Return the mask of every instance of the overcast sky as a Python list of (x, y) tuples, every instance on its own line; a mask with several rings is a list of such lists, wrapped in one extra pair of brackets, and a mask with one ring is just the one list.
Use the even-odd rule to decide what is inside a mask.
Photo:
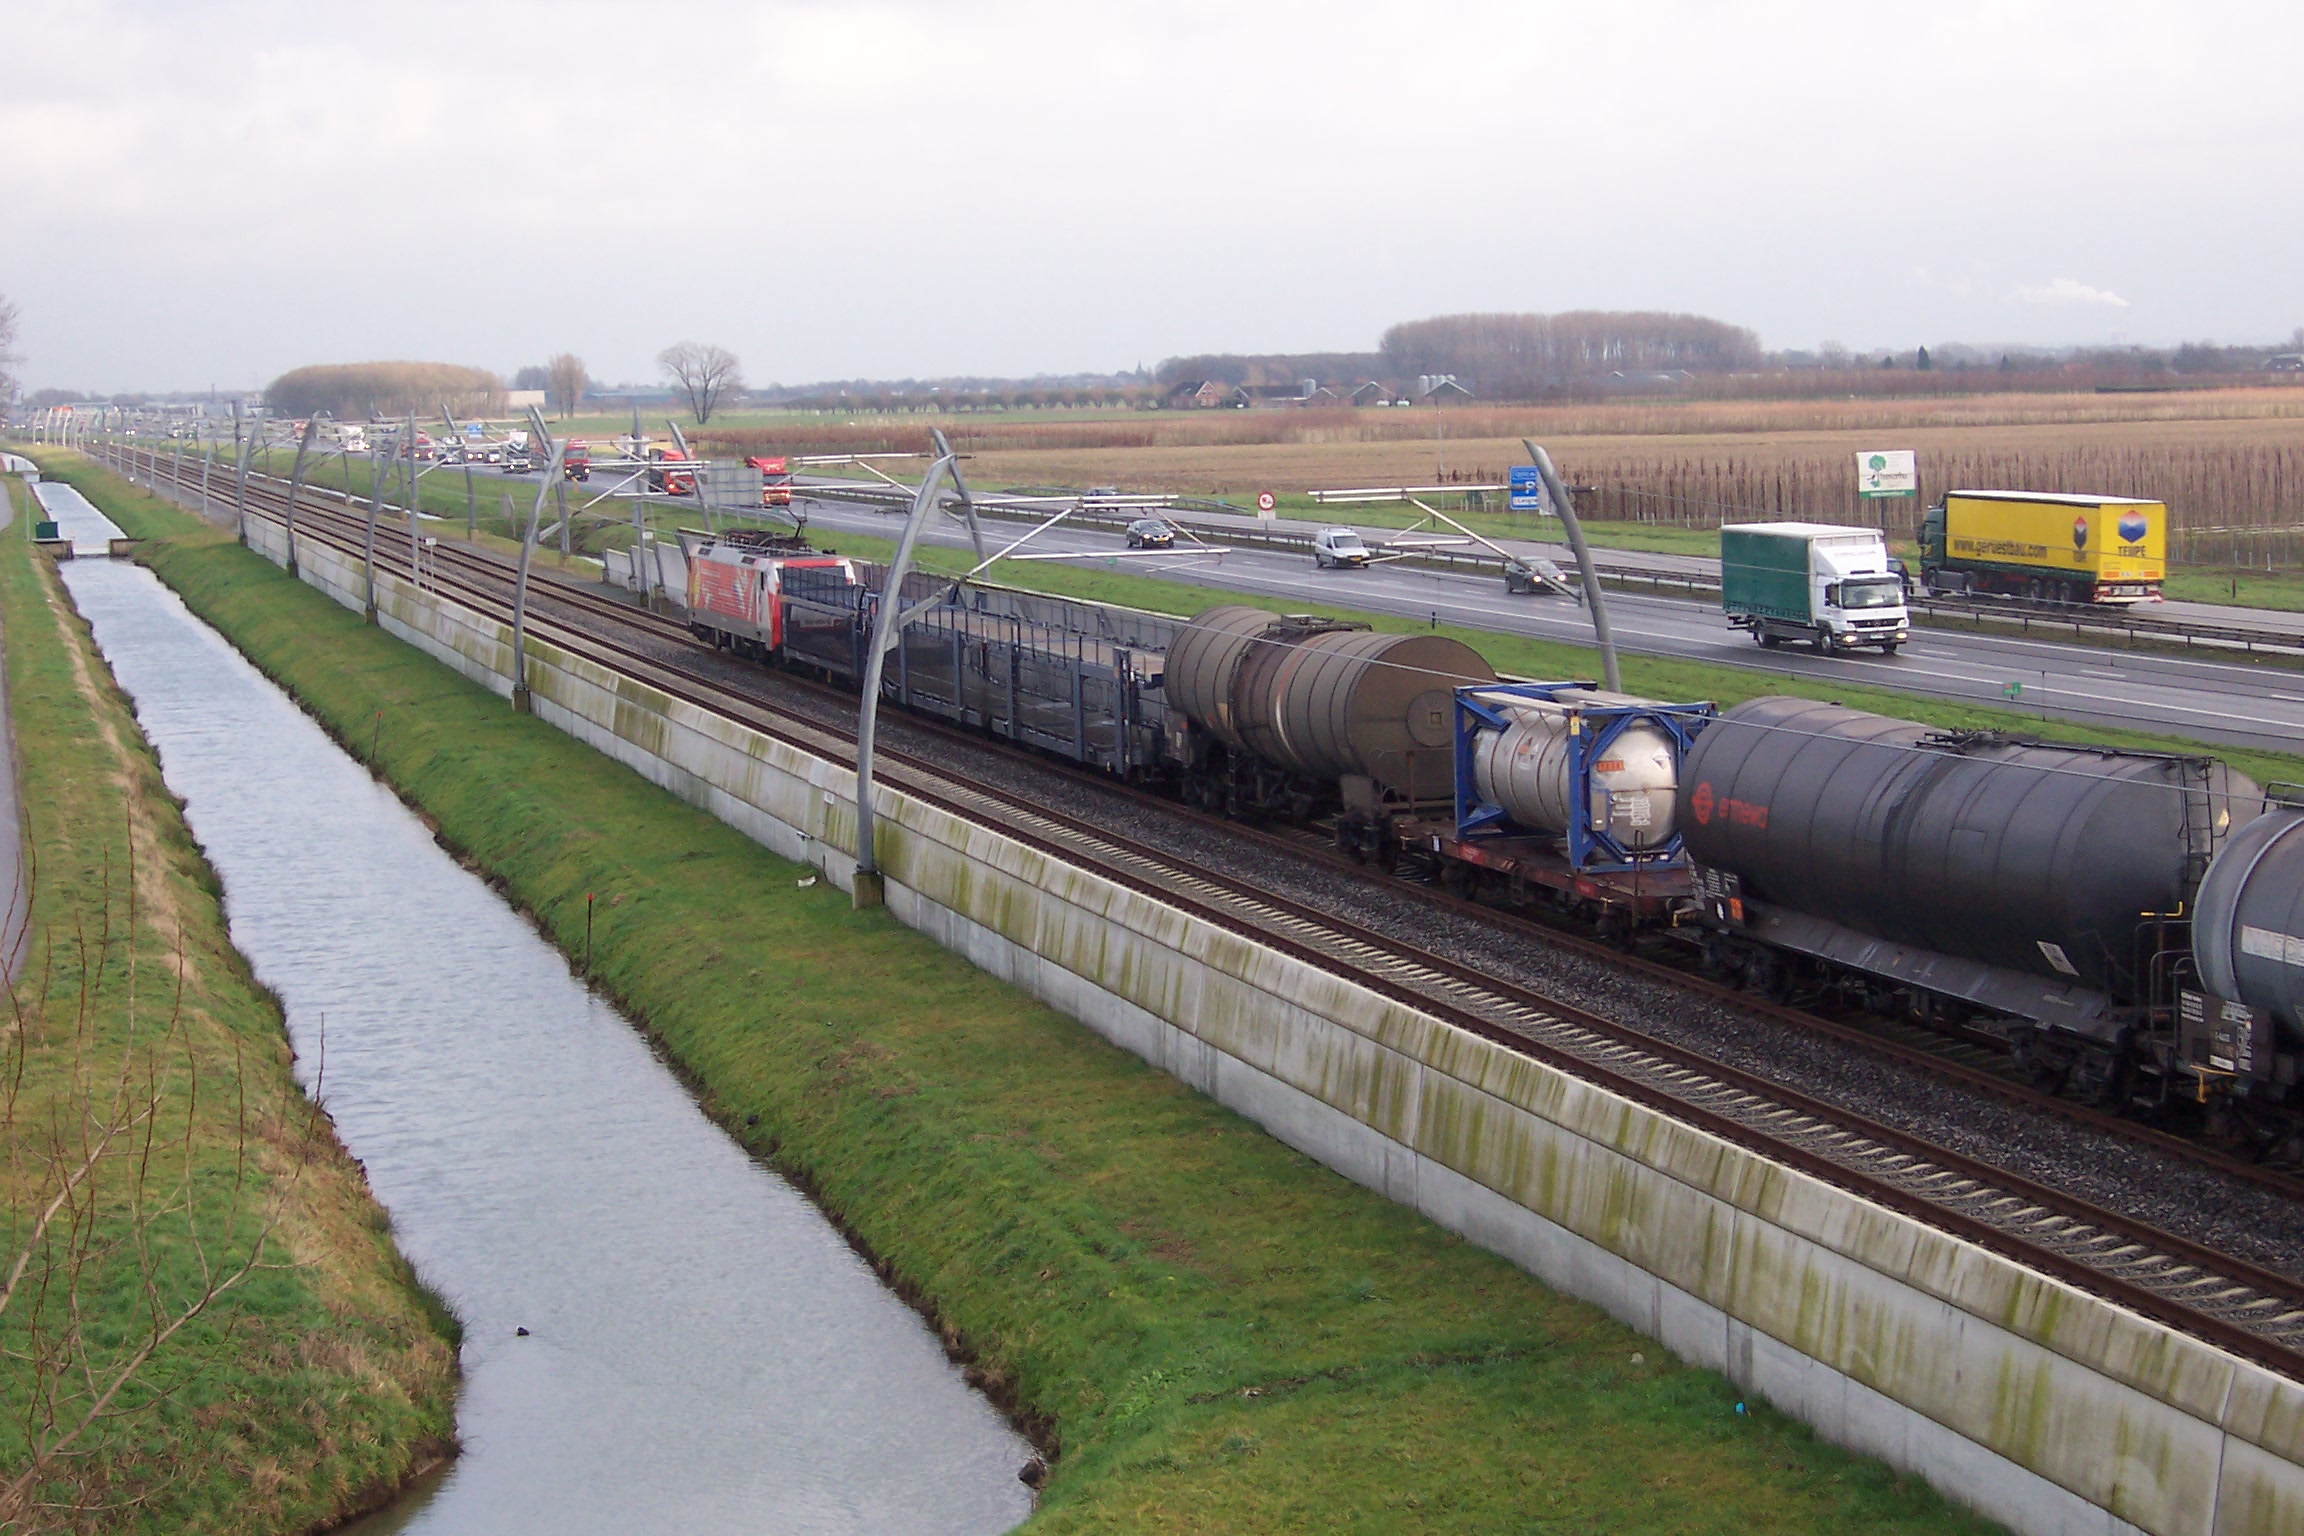
[(1117, 370), (1189, 352), (1371, 348), (1389, 322), (1465, 310), (1688, 309), (1754, 327), (1771, 346), (2276, 339), (2304, 324), (2304, 7), (2292, 3), (1582, 4), (939, 3), (297, 4), (0, 0), (0, 291), (23, 309), (24, 381), (108, 390), (252, 386), (301, 363), (407, 356), (509, 369), (572, 349), (605, 381), (654, 378), (654, 353), (687, 336), (735, 349), (750, 381)]

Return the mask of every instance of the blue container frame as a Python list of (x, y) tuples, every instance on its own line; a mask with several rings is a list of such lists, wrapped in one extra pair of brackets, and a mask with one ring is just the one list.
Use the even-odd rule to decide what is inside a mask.
[[(1579, 719), (1569, 743), (1570, 815), (1566, 836), (1568, 863), (1578, 871), (1630, 871), (1674, 864), (1682, 860), (1682, 839), (1677, 829), (1668, 841), (1650, 849), (1627, 848), (1604, 829), (1590, 825), (1591, 767), (1624, 732), (1635, 724), (1649, 724), (1667, 733), (1683, 762), (1694, 740), (1717, 714), (1713, 703), (1604, 705), (1572, 700)], [(1481, 696), (1504, 696), (1558, 704), (1563, 691), (1597, 689), (1592, 681), (1476, 684), (1456, 689), (1453, 734), (1456, 832), (1459, 839), (1511, 835), (1554, 836), (1517, 825), (1502, 807), (1479, 799), (1473, 768), (1475, 743), (1482, 730), (1502, 731), (1512, 723), (1508, 715), (1482, 701)]]

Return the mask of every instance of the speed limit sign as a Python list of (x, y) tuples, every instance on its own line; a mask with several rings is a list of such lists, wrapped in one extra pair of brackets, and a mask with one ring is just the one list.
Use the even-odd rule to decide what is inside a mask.
[(1256, 501), (1257, 508), (1261, 512), (1270, 513), (1276, 509), (1276, 498), (1273, 493), (1266, 491), (1258, 494)]

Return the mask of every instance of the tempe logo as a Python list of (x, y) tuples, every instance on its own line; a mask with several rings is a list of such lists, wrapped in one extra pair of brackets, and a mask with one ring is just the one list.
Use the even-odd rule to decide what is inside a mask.
[(1707, 780), (1699, 784), (1691, 796), (1690, 807), (1691, 813), (1699, 826), (1709, 825), (1714, 807), (1714, 791)]
[(2121, 516), (2116, 525), (2118, 534), (2123, 542), (2131, 544), (2142, 543), (2148, 531), (2148, 521), (2144, 513), (2132, 511)]
[(2090, 531), (2088, 520), (2084, 515), (2075, 519), (2072, 532), (2075, 551), (2084, 551), (2088, 542)]

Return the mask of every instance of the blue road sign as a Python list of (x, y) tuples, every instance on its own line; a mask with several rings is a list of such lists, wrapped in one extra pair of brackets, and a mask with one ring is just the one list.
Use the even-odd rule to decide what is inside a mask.
[(1538, 469), (1532, 465), (1516, 465), (1509, 468), (1509, 504), (1512, 511), (1542, 511), (1542, 490)]

